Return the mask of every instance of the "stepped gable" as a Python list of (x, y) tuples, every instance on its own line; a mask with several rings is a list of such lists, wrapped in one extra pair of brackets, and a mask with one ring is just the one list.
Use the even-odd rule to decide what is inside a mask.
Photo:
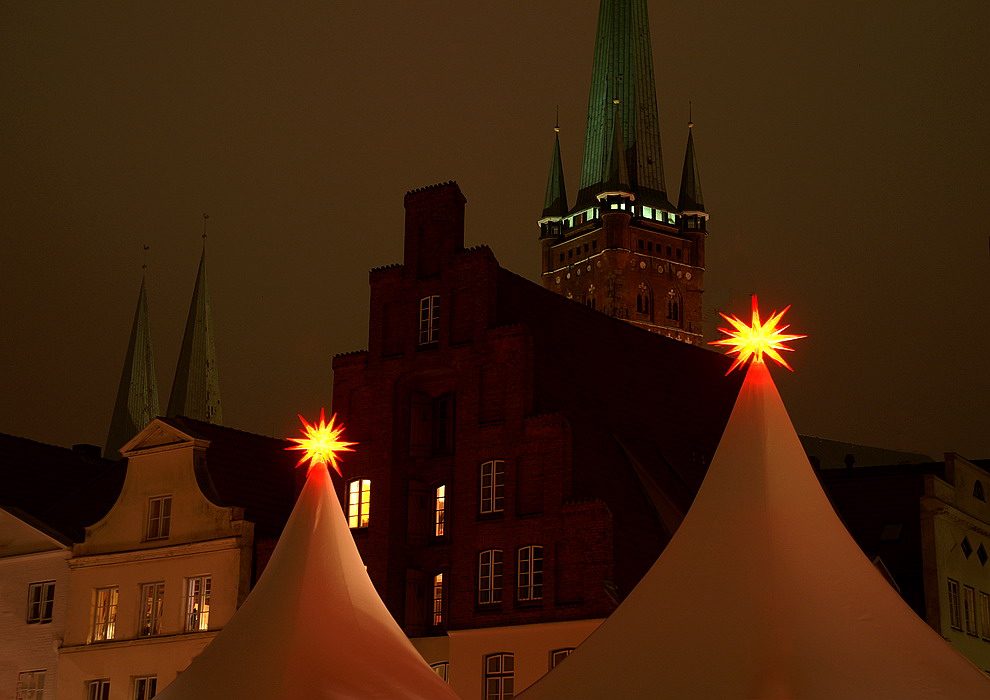
[(296, 493), (296, 463), (299, 456), (284, 449), (293, 443), (284, 439), (250, 433), (186, 417), (161, 419), (174, 427), (194, 437), (210, 441), (205, 458), (211, 489), (220, 501), (219, 505), (243, 508), (246, 520), (253, 522), (259, 535), (277, 535), (282, 529), (294, 505)]

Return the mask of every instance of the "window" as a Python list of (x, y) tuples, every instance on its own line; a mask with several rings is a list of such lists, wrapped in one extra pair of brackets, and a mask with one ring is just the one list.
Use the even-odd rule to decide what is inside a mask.
[(448, 682), (448, 674), (449, 662), (445, 661), (431, 664), (429, 665), (440, 678), (446, 682)]
[(955, 629), (962, 629), (960, 602), (959, 589), (959, 585), (957, 581), (948, 578), (948, 592), (949, 614), (949, 619), (951, 627)]
[(502, 512), (504, 508), (504, 460), (492, 460), (481, 464), (480, 497), (480, 504), (479, 509), (481, 514)]
[(16, 700), (42, 700), (44, 695), (45, 679), (46, 670), (36, 670), (18, 673), (16, 693)]
[(979, 479), (974, 482), (973, 493), (974, 498), (983, 502), (986, 502), (985, 491), (982, 483)]
[(172, 499), (172, 495), (164, 495), (155, 497), (149, 499), (148, 518), (146, 532), (146, 539), (150, 540), (168, 538), (170, 529), (171, 505)]
[(981, 591), (979, 594), (979, 616), (980, 620), (979, 625), (982, 638), (990, 640), (990, 594)]
[(485, 700), (511, 700), (514, 695), (514, 658), (512, 653), (498, 653), (485, 656), (485, 672), (484, 677), (485, 683), (484, 694)]
[(518, 552), (517, 563), (517, 600), (522, 601), (534, 601), (542, 599), (543, 576), (543, 547), (534, 545), (520, 548)]
[(445, 485), (438, 485), (435, 490), (434, 526), (434, 535), (438, 537), (445, 535)]
[(96, 589), (95, 594), (94, 621), (92, 633), (92, 641), (107, 641), (114, 639), (117, 606), (118, 600), (118, 587), (113, 587)]
[(433, 584), (433, 625), (436, 626), (443, 624), (443, 574), (439, 573), (434, 577)]
[(420, 301), (419, 326), (419, 334), (418, 345), (428, 345), (438, 342), (439, 318), (439, 295), (425, 296)]
[(205, 631), (209, 629), (210, 602), (211, 590), (211, 576), (200, 576), (187, 579), (186, 614), (185, 630), (188, 632)]
[(437, 397), (432, 400), (432, 417), (431, 454), (436, 456), (453, 454), (454, 450), (453, 438), (454, 432), (454, 396), (451, 392)]
[(157, 695), (157, 676), (147, 676), (145, 677), (138, 677), (134, 678), (134, 692), (132, 700), (149, 700)]
[(29, 584), (28, 599), (28, 609), (26, 622), (30, 624), (35, 623), (48, 623), (52, 622), (55, 587), (55, 581), (43, 581)]
[(348, 503), (347, 508), (348, 524), (351, 529), (363, 528), (368, 527), (370, 516), (370, 479), (356, 479), (348, 482)]
[(102, 679), (87, 682), (87, 700), (109, 700), (110, 688), (110, 679)]
[(164, 582), (142, 584), (141, 595), (142, 605), (139, 629), (139, 637), (152, 636), (161, 634), (161, 622), (165, 588)]
[(502, 576), (503, 554), (501, 549), (483, 550), (479, 556), (478, 583), (478, 603), (483, 605), (500, 603), (502, 598)]
[(973, 587), (967, 586), (963, 586), (963, 615), (965, 626), (965, 630), (969, 635), (977, 636), (976, 606), (975, 608), (975, 591)]
[(551, 650), (549, 658), (549, 669), (551, 670), (557, 666), (562, 661), (574, 651), (574, 648), (560, 648), (562, 649)]

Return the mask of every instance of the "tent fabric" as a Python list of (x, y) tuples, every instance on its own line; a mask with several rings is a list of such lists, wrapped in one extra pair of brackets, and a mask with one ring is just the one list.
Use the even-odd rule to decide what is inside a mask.
[(211, 700), (219, 697), (245, 700), (456, 699), (456, 694), (431, 670), (392, 618), (369, 578), (349, 530), (326, 468), (317, 464), (310, 472), (269, 564), (248, 598), (210, 645), (157, 698), (161, 700)]
[(971, 700), (990, 698), (990, 680), (914, 614), (861, 552), (833, 511), (812, 470), (765, 363), (753, 363), (748, 371), (725, 431), (697, 498), (664, 553), (616, 611), (562, 664), (519, 696), (523, 700), (582, 698), (762, 699), (843, 700), (894, 698), (901, 700)]

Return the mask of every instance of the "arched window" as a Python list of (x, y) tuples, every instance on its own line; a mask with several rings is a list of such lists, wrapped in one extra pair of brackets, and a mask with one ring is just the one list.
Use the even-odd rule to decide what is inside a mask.
[(973, 491), (973, 497), (983, 502), (986, 502), (986, 499), (983, 485), (980, 480), (976, 480), (974, 484)]
[(485, 700), (509, 700), (514, 697), (514, 656), (510, 653), (496, 653), (485, 656), (484, 695)]
[(370, 479), (355, 479), (348, 482), (348, 490), (347, 513), (349, 527), (353, 529), (368, 527), (370, 519)]
[(681, 311), (678, 294), (674, 289), (670, 289), (667, 294), (668, 298), (667, 320), (671, 321), (680, 322), (681, 318)]

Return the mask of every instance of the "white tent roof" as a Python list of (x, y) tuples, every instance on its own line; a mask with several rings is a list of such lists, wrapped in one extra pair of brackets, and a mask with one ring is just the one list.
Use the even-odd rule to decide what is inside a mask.
[(233, 697), (239, 700), (408, 699), (456, 699), (456, 694), (427, 665), (392, 618), (369, 579), (348, 528), (325, 466), (315, 465), (309, 475), (266, 570), (242, 606), (213, 641), (176, 680), (157, 696), (161, 700), (210, 700)]
[(835, 515), (812, 470), (765, 364), (751, 365), (720, 444), (694, 504), (661, 557), (618, 609), (563, 663), (520, 696), (523, 700), (603, 698), (874, 700), (879, 698), (977, 700), (990, 698), (990, 680), (917, 617), (866, 558)]

